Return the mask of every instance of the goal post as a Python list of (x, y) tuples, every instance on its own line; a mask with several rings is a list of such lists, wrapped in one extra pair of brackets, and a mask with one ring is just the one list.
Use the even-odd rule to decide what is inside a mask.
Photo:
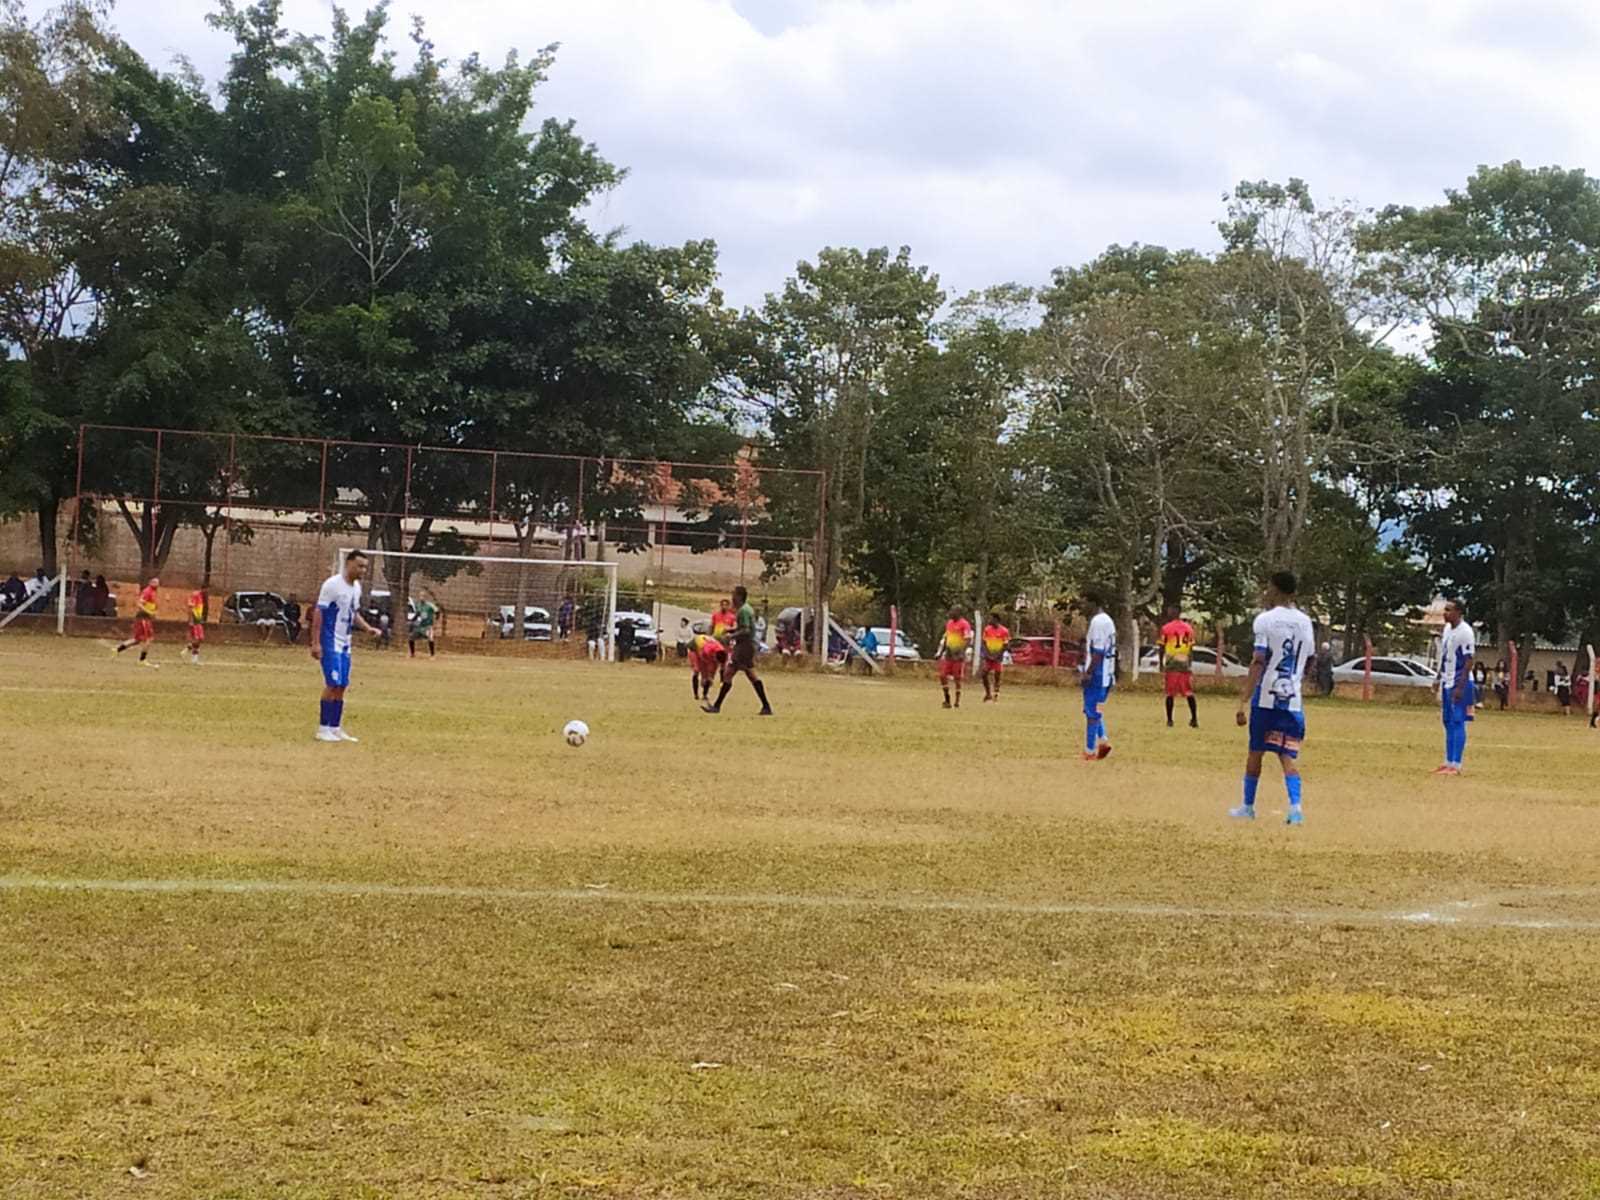
[[(428, 553), (359, 548), (371, 563), (364, 586), (364, 608), (389, 618), (392, 638), (406, 639), (414, 616), (423, 602), (431, 602), (440, 614), (437, 629), (451, 637), (470, 636), (523, 641), (587, 640), (591, 628), (599, 630), (600, 650), (607, 661), (615, 661), (615, 623), (619, 600), (617, 562), (486, 555)], [(353, 548), (340, 548), (335, 563), (335, 572), (342, 573)]]

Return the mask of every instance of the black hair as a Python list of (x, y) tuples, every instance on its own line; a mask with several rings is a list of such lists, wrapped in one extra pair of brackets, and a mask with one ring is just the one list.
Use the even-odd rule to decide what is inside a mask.
[(741, 585), (735, 587), (732, 592), (732, 599), (742, 605), (748, 600), (748, 594), (747, 589)]
[(1297, 577), (1292, 571), (1280, 570), (1270, 575), (1270, 581), (1273, 587), (1283, 595), (1293, 597), (1297, 592)]
[(352, 549), (347, 552), (346, 557), (346, 562), (352, 561), (358, 559), (365, 560), (369, 557), (364, 550), (358, 549)]
[(1103, 609), (1108, 608), (1107, 595), (1107, 589), (1097, 583), (1083, 587), (1081, 594), (1082, 601), (1092, 607)]

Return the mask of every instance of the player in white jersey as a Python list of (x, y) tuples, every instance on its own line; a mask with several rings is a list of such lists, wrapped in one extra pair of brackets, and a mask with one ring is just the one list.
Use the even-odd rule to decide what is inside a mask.
[(1229, 813), (1236, 818), (1252, 819), (1264, 753), (1276, 753), (1284, 774), (1289, 803), (1287, 824), (1298, 825), (1302, 822), (1301, 781), (1296, 759), (1305, 733), (1302, 687), (1304, 672), (1315, 647), (1315, 633), (1309, 617), (1295, 606), (1296, 579), (1292, 572), (1282, 571), (1272, 574), (1263, 594), (1267, 608), (1254, 621), (1254, 651), (1251, 669), (1236, 714), (1237, 724), (1249, 727), (1249, 744), (1243, 784), (1243, 804)]
[(1104, 597), (1100, 589), (1091, 588), (1085, 590), (1084, 601), (1091, 614), (1085, 646), (1082, 671), (1083, 707), (1086, 723), (1084, 761), (1103, 759), (1110, 755), (1112, 748), (1107, 736), (1103, 713), (1103, 707), (1115, 680), (1116, 642), (1115, 622), (1105, 610)]
[(1440, 775), (1460, 775), (1467, 738), (1467, 723), (1474, 719), (1473, 712), (1477, 697), (1472, 671), (1475, 654), (1475, 633), (1464, 619), (1463, 606), (1458, 599), (1450, 599), (1445, 608), (1446, 626), (1442, 637), (1439, 672), (1442, 720), (1445, 730), (1445, 762), (1433, 772)]
[(369, 633), (377, 632), (361, 616), (362, 579), (367, 566), (367, 555), (359, 549), (347, 553), (342, 573), (330, 576), (324, 583), (313, 611), (310, 641), (312, 658), (321, 662), (325, 686), (322, 695), (317, 740), (327, 742), (357, 742), (342, 727), (343, 698), (350, 679), (352, 635), (356, 629)]

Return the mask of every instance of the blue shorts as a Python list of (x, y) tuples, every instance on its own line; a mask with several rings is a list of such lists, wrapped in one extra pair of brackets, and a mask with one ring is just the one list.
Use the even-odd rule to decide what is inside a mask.
[(1446, 725), (1461, 725), (1474, 720), (1474, 707), (1477, 701), (1477, 688), (1473, 681), (1467, 680), (1464, 690), (1464, 699), (1459, 705), (1454, 702), (1452, 696), (1453, 689), (1445, 689), (1442, 696), (1441, 707), (1442, 722)]
[(1287, 758), (1297, 758), (1301, 744), (1305, 736), (1304, 714), (1289, 711), (1252, 706), (1249, 721), (1249, 748), (1252, 753), (1274, 753)]
[(1110, 685), (1096, 685), (1086, 683), (1083, 688), (1083, 711), (1086, 717), (1098, 719), (1100, 715), (1100, 710), (1107, 698), (1111, 689)]
[(324, 650), (321, 656), (321, 664), (325, 682), (328, 687), (343, 688), (348, 686), (350, 677), (351, 657), (350, 652), (336, 652)]

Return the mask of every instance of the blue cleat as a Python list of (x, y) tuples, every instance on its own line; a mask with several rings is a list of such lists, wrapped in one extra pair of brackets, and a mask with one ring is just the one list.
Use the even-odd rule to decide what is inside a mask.
[(1240, 806), (1229, 810), (1229, 816), (1234, 819), (1249, 820), (1255, 820), (1255, 811), (1253, 806), (1245, 805)]
[(1286, 824), (1292, 826), (1300, 826), (1303, 822), (1303, 815), (1301, 809), (1297, 806), (1291, 806), (1288, 811), (1286, 819)]

